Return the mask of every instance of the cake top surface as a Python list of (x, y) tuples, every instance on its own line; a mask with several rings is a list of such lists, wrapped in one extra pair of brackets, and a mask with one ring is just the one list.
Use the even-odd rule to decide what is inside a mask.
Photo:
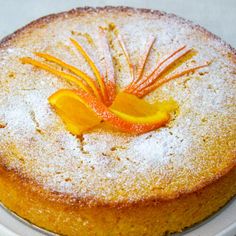
[[(171, 198), (176, 197), (181, 193), (194, 191), (226, 173), (236, 163), (235, 152), (235, 99), (236, 57), (235, 50), (202, 28), (175, 16), (156, 11), (138, 10), (126, 8), (105, 8), (103, 9), (80, 9), (40, 19), (3, 41), (0, 48), (0, 161), (7, 169), (15, 171), (18, 175), (51, 192), (55, 192), (62, 196), (67, 195), (75, 199), (87, 200), (91, 204), (98, 202), (111, 203), (133, 202), (148, 199)], [(71, 47), (69, 38), (73, 37), (81, 42), (95, 59), (100, 61), (102, 72), (104, 65), (97, 43), (99, 26), (106, 27), (111, 23), (115, 24), (124, 38), (133, 61), (137, 62), (148, 38), (152, 36), (157, 37), (146, 69), (153, 68), (157, 61), (183, 45), (188, 45), (198, 52), (192, 59), (182, 65), (177, 71), (208, 62), (212, 62), (209, 66), (194, 73), (169, 82), (144, 98), (150, 102), (173, 99), (179, 103), (179, 113), (167, 126), (141, 135), (133, 135), (97, 128), (85, 133), (80, 137), (74, 136), (68, 132), (60, 119), (48, 104), (47, 98), (58, 89), (72, 87), (61, 79), (46, 72), (21, 63), (19, 58), (27, 56), (34, 57), (33, 52), (40, 51), (52, 54), (77, 67), (92, 76), (92, 72), (81, 56)], [(127, 62), (114, 41), (113, 56), (118, 87), (122, 88), (131, 82)]]

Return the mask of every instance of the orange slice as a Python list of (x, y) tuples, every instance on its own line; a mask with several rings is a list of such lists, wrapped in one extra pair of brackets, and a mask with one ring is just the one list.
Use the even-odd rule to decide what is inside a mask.
[(84, 132), (97, 125), (101, 122), (101, 119), (90, 109), (84, 104), (82, 100), (80, 100), (78, 96), (77, 96), (69, 90), (59, 90), (48, 98), (49, 102), (54, 108), (57, 113), (61, 118), (69, 131), (73, 134), (75, 135), (79, 135)]
[[(138, 116), (130, 115), (121, 111), (116, 110), (113, 108), (108, 108), (101, 102), (93, 96), (81, 90), (73, 90), (63, 89), (65, 90), (60, 90), (51, 96), (49, 99), (50, 104), (55, 108), (58, 113), (62, 118), (67, 126), (74, 135), (78, 133), (77, 129), (82, 132), (100, 123), (101, 119), (102, 120), (108, 123), (113, 127), (124, 132), (139, 134), (158, 128), (164, 125), (168, 122), (169, 118), (168, 112), (159, 110), (152, 115)], [(62, 109), (63, 113), (60, 112)]]
[(176, 102), (172, 100), (161, 102), (156, 102), (152, 104), (151, 104), (144, 100), (137, 97), (137, 96), (124, 92), (122, 92), (117, 95), (115, 100), (110, 108), (111, 109), (116, 110), (120, 112), (125, 113), (129, 115), (140, 117), (141, 116), (150, 116), (154, 115), (157, 111), (171, 112), (177, 110), (178, 106)]

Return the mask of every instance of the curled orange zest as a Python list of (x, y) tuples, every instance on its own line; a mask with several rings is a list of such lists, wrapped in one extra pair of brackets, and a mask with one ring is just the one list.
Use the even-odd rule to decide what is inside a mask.
[(116, 95), (116, 88), (115, 75), (114, 68), (111, 55), (109, 46), (104, 29), (103, 30), (100, 26), (99, 30), (100, 36), (100, 45), (103, 50), (104, 57), (105, 61), (106, 71), (106, 76), (105, 87), (107, 95), (107, 101), (105, 101), (105, 102), (107, 106), (111, 105)]
[(140, 59), (139, 63), (138, 64), (137, 71), (137, 75), (135, 76), (134, 77), (132, 81), (127, 89), (131, 88), (134, 84), (135, 83), (137, 83), (142, 77), (145, 67), (146, 63), (152, 47), (155, 41), (155, 37), (151, 37), (147, 43), (145, 50), (143, 53), (143, 55)]
[(135, 71), (135, 65), (132, 64), (131, 61), (129, 53), (125, 45), (124, 41), (122, 37), (119, 33), (116, 33), (117, 39), (125, 56), (126, 60), (128, 64), (132, 80), (133, 82), (135, 78), (134, 69)]
[(71, 82), (77, 85), (78, 87), (87, 92), (90, 93), (90, 91), (88, 87), (78, 78), (72, 75), (59, 70), (55, 69), (52, 67), (48, 66), (48, 65), (41, 62), (40, 62), (28, 57), (24, 57), (20, 59), (23, 64), (30, 64), (34, 66), (49, 72), (55, 75), (64, 79), (69, 82)]
[(71, 38), (70, 39), (71, 41), (76, 48), (83, 56), (88, 63), (92, 70), (94, 74), (97, 79), (101, 89), (102, 94), (105, 100), (106, 100), (106, 92), (105, 87), (104, 80), (99, 71), (97, 67), (91, 58), (82, 46), (75, 40)]
[(42, 53), (36, 52), (35, 55), (44, 59), (50, 62), (51, 62), (55, 63), (63, 68), (67, 69), (71, 72), (73, 73), (77, 76), (85, 81), (90, 87), (94, 93), (97, 98), (100, 98), (100, 95), (95, 83), (87, 74), (73, 66), (72, 66), (57, 58), (48, 54), (44, 53)]
[(131, 91), (132, 92), (139, 89), (142, 89), (153, 84), (162, 74), (166, 71), (178, 60), (184, 56), (191, 51), (191, 49), (187, 49), (185, 45), (177, 50), (161, 62), (157, 65), (156, 69), (149, 75), (145, 78), (139, 81), (134, 85), (132, 86)]
[(144, 88), (137, 90), (132, 93), (133, 94), (140, 98), (141, 98), (153, 91), (159, 87), (163, 84), (174, 79), (181, 77), (188, 74), (193, 73), (197, 70), (208, 66), (210, 64), (208, 63), (205, 65), (199, 66), (188, 69), (181, 72), (168, 77), (165, 77), (158, 80), (153, 84)]

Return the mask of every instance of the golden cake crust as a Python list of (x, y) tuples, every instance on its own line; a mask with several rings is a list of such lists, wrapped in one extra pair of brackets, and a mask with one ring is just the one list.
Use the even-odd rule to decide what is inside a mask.
[[(142, 161), (128, 152), (132, 159), (137, 162), (137, 171), (141, 172), (132, 183), (126, 179), (111, 185), (113, 176), (102, 176), (99, 188), (96, 189), (97, 184), (95, 180), (86, 186), (86, 180), (82, 183), (81, 196), (79, 190), (75, 195), (73, 186), (61, 186), (58, 182), (62, 179), (53, 179), (50, 173), (50, 168), (43, 169), (31, 176), (28, 170), (23, 169), (31, 167), (35, 168), (40, 162), (34, 164), (35, 160), (25, 158), (22, 150), (18, 150), (19, 141), (6, 138), (6, 134), (2, 134), (3, 140), (1, 144), (0, 176), (0, 200), (9, 208), (28, 220), (40, 226), (62, 234), (75, 235), (80, 231), (85, 235), (106, 235), (115, 226), (114, 233), (109, 235), (117, 235), (126, 232), (130, 235), (144, 234), (153, 235), (153, 228), (158, 236), (169, 230), (171, 232), (178, 231), (203, 219), (226, 203), (236, 192), (236, 177), (235, 170), (236, 162), (234, 146), (235, 142), (235, 128), (233, 114), (233, 109), (229, 108), (230, 104), (235, 102), (232, 97), (232, 91), (228, 87), (232, 85), (235, 78), (235, 71), (236, 51), (217, 37), (204, 29), (176, 16), (156, 11), (118, 7), (108, 7), (104, 8), (82, 8), (41, 18), (2, 40), (0, 47), (0, 60), (3, 59), (3, 64), (11, 59), (11, 53), (14, 57), (27, 56), (34, 50), (47, 50), (46, 45), (40, 46), (39, 42), (45, 34), (44, 30), (49, 24), (86, 17), (94, 19), (95, 15), (109, 18), (108, 22), (117, 15), (128, 17), (143, 17), (146, 22), (150, 19), (160, 21), (168, 24), (168, 19), (176, 22), (195, 35), (200, 35), (199, 41), (209, 43), (209, 58), (218, 47), (217, 55), (221, 55), (223, 64), (221, 70), (225, 77), (232, 76), (229, 81), (224, 84), (222, 90), (226, 89), (229, 95), (221, 99), (219, 103), (223, 104), (223, 111), (221, 115), (217, 109), (213, 112), (205, 113), (198, 108), (201, 114), (202, 123), (199, 123), (199, 127), (207, 127), (199, 144), (199, 148), (193, 146), (183, 139), (183, 143), (187, 146), (186, 156), (194, 156), (186, 160), (186, 165), (190, 164), (193, 166), (185, 169), (177, 160), (178, 155), (173, 159), (168, 159), (170, 163), (161, 162), (155, 163), (152, 158), (144, 156), (146, 170), (140, 168)], [(174, 220), (169, 227), (163, 223), (163, 229), (155, 229), (154, 222), (144, 223), (155, 216), (165, 218), (158, 209), (166, 209), (165, 213), (170, 213), (172, 209), (178, 209), (173, 217), (183, 219), (182, 223)], [(185, 83), (185, 78), (174, 84), (167, 85), (167, 92), (163, 89), (147, 99), (159, 98), (171, 91), (173, 97), (177, 96), (180, 107), (186, 101), (177, 93), (185, 93), (186, 87), (180, 88), (181, 84)], [(40, 132), (46, 132), (45, 137), (50, 137), (45, 130), (49, 128), (51, 132), (66, 132), (59, 120), (51, 112), (49, 115), (55, 123), (42, 125), (38, 119), (37, 114), (34, 110), (34, 117), (40, 126)], [(215, 197), (212, 201), (212, 206), (199, 212), (199, 216), (193, 217), (190, 221), (183, 217), (183, 211), (191, 208), (188, 217), (192, 214), (197, 215), (196, 207), (210, 201), (214, 191)], [(138, 150), (133, 138), (123, 134), (111, 133), (114, 139), (121, 137), (116, 146), (123, 142), (129, 142), (129, 148), (133, 147), (137, 149), (137, 154), (144, 154), (144, 150)], [(78, 180), (81, 176), (75, 175), (72, 181), (69, 170), (61, 167), (56, 169), (54, 174), (61, 168), (65, 185), (68, 182), (74, 184), (75, 188), (79, 186)], [(45, 75), (51, 79), (55, 79), (46, 73), (33, 70), (28, 66), (24, 71), (15, 71), (22, 76), (30, 72), (29, 81), (35, 76), (44, 79)], [(186, 122), (189, 107), (185, 107), (177, 120), (172, 121), (169, 127), (171, 133), (173, 127), (182, 119)], [(2, 78), (12, 72), (6, 64), (7, 69), (0, 72), (1, 86), (9, 87), (10, 81)], [(120, 179), (124, 170), (113, 166), (115, 162), (106, 159), (105, 164), (109, 166), (111, 173), (114, 169)], [(136, 177), (136, 173), (128, 170), (136, 166), (127, 159), (127, 163), (120, 167), (128, 169), (127, 178)], [(156, 131), (145, 135), (141, 141), (155, 138), (157, 141), (165, 135), (159, 137), (160, 132)], [(91, 148), (95, 142), (89, 137), (83, 137), (81, 150), (87, 147), (83, 140), (90, 144), (89, 151), (94, 152)], [(137, 220), (130, 212), (130, 208), (134, 212), (142, 212), (147, 217)], [(10, 114), (4, 115), (4, 106), (0, 115), (0, 123), (3, 127), (0, 131), (5, 129), (4, 118)], [(46, 92), (43, 96), (66, 84), (56, 81), (59, 83), (50, 85), (53, 89)], [(49, 220), (45, 220), (34, 212), (38, 210), (46, 209), (44, 213)], [(106, 140), (111, 137), (100, 130), (93, 131)], [(28, 146), (37, 144), (37, 142), (26, 143), (22, 141), (22, 145), (28, 151)], [(74, 227), (66, 226), (60, 227), (61, 223), (67, 220)], [(214, 65), (214, 60), (207, 73), (211, 73), (211, 69), (219, 68), (219, 64)], [(132, 219), (126, 226), (119, 217), (127, 220), (130, 215)], [(30, 48), (26, 45), (30, 39), (37, 45)], [(63, 140), (59, 140), (55, 137), (50, 145), (54, 142), (59, 146)], [(118, 19), (113, 19), (121, 28), (125, 24)], [(68, 143), (77, 141), (67, 138), (71, 134), (66, 133), (65, 138)], [(92, 176), (93, 170), (85, 170), (84, 175)], [(150, 156), (159, 154), (164, 156), (162, 149), (158, 154), (154, 151), (150, 152)], [(114, 191), (109, 189), (110, 184), (113, 188), (115, 184), (119, 185)], [(190, 134), (194, 137), (194, 132), (201, 132), (196, 129), (192, 129)], [(216, 127), (211, 133), (210, 126), (217, 123)], [(108, 152), (102, 158), (108, 158), (113, 155)], [(101, 225), (104, 219), (108, 220), (103, 229)], [(97, 224), (93, 221), (95, 217), (101, 217)], [(13, 66), (17, 67), (21, 63), (13, 61)], [(25, 194), (19, 195), (22, 188), (26, 189)], [(94, 174), (100, 177), (101, 168)], [(222, 190), (228, 193), (221, 199)], [(34, 139), (39, 136), (38, 132), (30, 138)], [(40, 39), (32, 40), (35, 33)], [(204, 126), (206, 117), (211, 121)], [(189, 85), (191, 92), (196, 84)], [(126, 190), (121, 186), (127, 181)], [(156, 165), (154, 169), (148, 169), (150, 165)], [(33, 214), (26, 210), (24, 206), (32, 210)], [(120, 154), (122, 159), (125, 154), (116, 152), (116, 155)], [(141, 226), (136, 225), (132, 226), (136, 220)], [(183, 39), (177, 37), (176, 44)], [(12, 48), (17, 48), (17, 52), (11, 52)], [(78, 164), (75, 160), (71, 159), (72, 164)], [(201, 56), (195, 60), (204, 61)], [(181, 166), (175, 170), (175, 163)], [(93, 163), (96, 167), (100, 159)], [(10, 93), (3, 89), (2, 94)], [(179, 92), (173, 86), (179, 86)], [(56, 165), (55, 159), (50, 165)], [(13, 156), (17, 156), (17, 164)], [(16, 195), (20, 203), (16, 203)], [(80, 220), (72, 220), (77, 216)], [(221, 85), (215, 88), (217, 92)], [(51, 224), (57, 218), (58, 222)], [(205, 78), (204, 74), (199, 83)], [(135, 56), (135, 49), (131, 48)], [(88, 193), (84, 192), (88, 186)], [(93, 193), (91, 187), (96, 188)], [(26, 199), (33, 200), (26, 203)], [(188, 39), (190, 44), (195, 43)], [(124, 34), (129, 30), (125, 28)], [(57, 182), (49, 184), (52, 180)], [(86, 167), (91, 167), (90, 162)], [(17, 85), (13, 81), (13, 87)], [(146, 178), (144, 182), (140, 178)], [(184, 36), (189, 34), (184, 32)], [(168, 140), (172, 140), (171, 135)], [(109, 151), (112, 146), (108, 146)], [(41, 178), (36, 177), (41, 174)], [(171, 40), (176, 41), (170, 36)], [(131, 40), (129, 43), (134, 44)]]
[(162, 235), (172, 232), (180, 232), (182, 229), (202, 220), (213, 213), (226, 203), (231, 197), (235, 195), (236, 185), (236, 170), (235, 168), (218, 180), (197, 191), (183, 195), (178, 198), (170, 200), (150, 202), (141, 202), (134, 204), (130, 204), (127, 206), (104, 206), (84, 207), (78, 202), (69, 203), (68, 198), (47, 191), (39, 186), (33, 185), (29, 182), (21, 179), (15, 172), (0, 167), (1, 174), (0, 183), (0, 193), (1, 201), (11, 210), (25, 219), (38, 226), (51, 231), (64, 235), (135, 235)]

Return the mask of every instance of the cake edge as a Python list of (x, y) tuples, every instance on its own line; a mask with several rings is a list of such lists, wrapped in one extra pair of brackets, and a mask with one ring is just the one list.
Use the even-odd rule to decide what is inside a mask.
[(48, 230), (65, 235), (91, 235), (103, 233), (103, 235), (123, 235), (124, 231), (128, 235), (163, 235), (167, 232), (180, 232), (185, 228), (201, 221), (215, 212), (225, 205), (229, 200), (235, 196), (236, 190), (236, 168), (231, 169), (228, 173), (214, 182), (196, 191), (180, 196), (177, 198), (164, 201), (158, 201), (149, 205), (141, 202), (135, 205), (117, 206), (112, 205), (100, 206), (83, 206), (78, 204), (78, 202), (66, 202), (45, 190), (26, 182), (18, 177), (15, 172), (4, 169), (0, 166), (0, 201), (10, 210), (31, 223)]
[(160, 16), (164, 15), (171, 18), (174, 18), (183, 24), (188, 24), (192, 28), (196, 29), (207, 35), (207, 36), (220, 42), (222, 45), (233, 53), (236, 61), (236, 49), (229, 44), (221, 38), (215, 34), (209, 31), (205, 28), (197, 24), (190, 20), (185, 19), (172, 13), (168, 13), (163, 11), (151, 9), (143, 8), (136, 8), (125, 6), (114, 6), (94, 7), (87, 6), (83, 7), (74, 8), (70, 10), (57, 13), (49, 14), (32, 21), (29, 23), (10, 34), (0, 39), (0, 49), (8, 46), (16, 38), (27, 30), (39, 27), (41, 25), (48, 23), (61, 17), (65, 17), (66, 18), (71, 15), (79, 15), (84, 13), (104, 11), (105, 12), (114, 11), (126, 13), (134, 13), (151, 15)]

